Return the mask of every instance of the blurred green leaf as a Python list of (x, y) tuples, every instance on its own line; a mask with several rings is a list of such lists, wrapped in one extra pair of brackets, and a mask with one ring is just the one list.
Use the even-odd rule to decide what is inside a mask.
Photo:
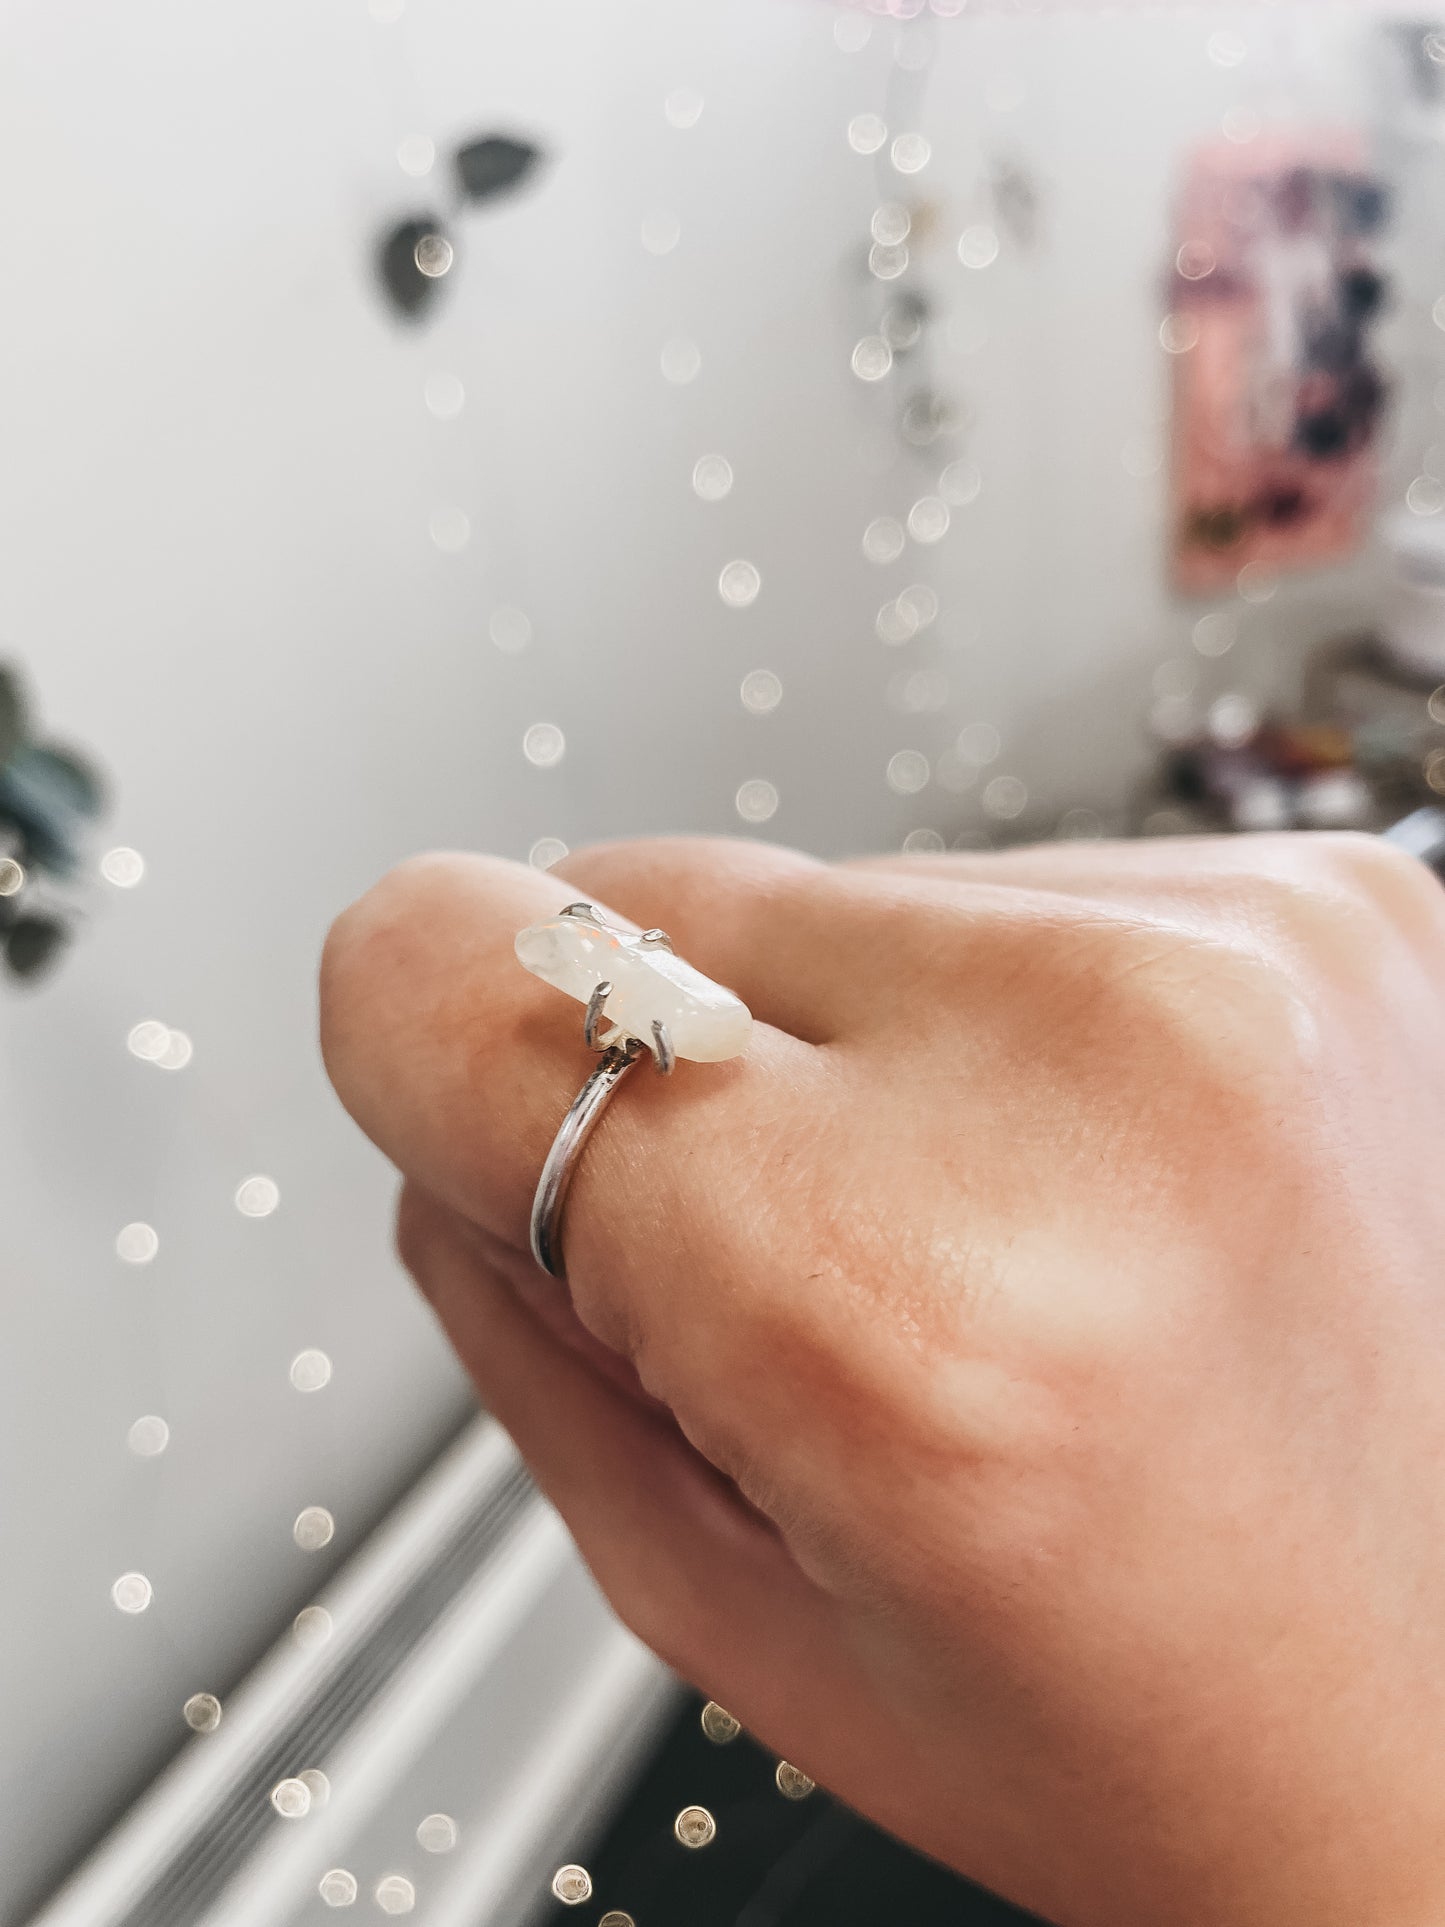
[(397, 223), (382, 236), (377, 247), (377, 272), (394, 307), (406, 317), (417, 317), (429, 309), (441, 293), (445, 276), (425, 274), (416, 262), (418, 244), (433, 236), (449, 239), (444, 224), (433, 217), (414, 217)]
[(10, 969), (18, 976), (28, 979), (39, 977), (56, 961), (68, 938), (67, 928), (58, 919), (47, 916), (23, 916), (13, 924), (5, 940), (5, 959)]
[(454, 162), (461, 190), (468, 200), (478, 204), (515, 190), (533, 173), (543, 158), (542, 151), (533, 144), (506, 136), (493, 135), (474, 140), (457, 151)]
[(52, 744), (48, 746), (29, 745), (21, 751), (19, 761), (32, 781), (44, 784), (51, 794), (63, 799), (67, 807), (75, 813), (88, 817), (98, 815), (104, 807), (105, 797), (104, 783), (95, 765), (76, 750)]
[(21, 683), (16, 672), (0, 664), (0, 768), (8, 763), (25, 738), (27, 727), (26, 705)]

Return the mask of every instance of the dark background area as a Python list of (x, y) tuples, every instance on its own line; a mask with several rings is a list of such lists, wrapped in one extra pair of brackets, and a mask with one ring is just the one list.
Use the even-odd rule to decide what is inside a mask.
[[(555, 1905), (544, 1918), (544, 1927), (591, 1927), (611, 1909), (625, 1910), (640, 1927), (934, 1927), (1027, 1927), (1034, 1920), (912, 1852), (828, 1797), (821, 1789), (798, 1803), (782, 1797), (774, 1783), (775, 1760), (744, 1735), (722, 1748), (706, 1740), (699, 1723), (701, 1701), (690, 1698), (587, 1864), (594, 1880), (594, 1898), (584, 1906)], [(717, 1835), (708, 1847), (690, 1851), (675, 1840), (672, 1825), (682, 1806), (706, 1806), (717, 1823)]]

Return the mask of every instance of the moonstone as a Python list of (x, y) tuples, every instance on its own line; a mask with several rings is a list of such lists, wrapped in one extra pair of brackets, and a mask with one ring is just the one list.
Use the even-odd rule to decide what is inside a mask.
[(531, 973), (586, 1005), (599, 984), (609, 982), (613, 988), (605, 1003), (602, 1039), (608, 1044), (635, 1037), (652, 1049), (654, 1020), (665, 1024), (675, 1055), (697, 1062), (722, 1062), (740, 1055), (747, 1046), (753, 1021), (745, 1004), (732, 992), (720, 986), (658, 944), (646, 942), (641, 934), (574, 916), (562, 916), (524, 929), (515, 940), (516, 957)]

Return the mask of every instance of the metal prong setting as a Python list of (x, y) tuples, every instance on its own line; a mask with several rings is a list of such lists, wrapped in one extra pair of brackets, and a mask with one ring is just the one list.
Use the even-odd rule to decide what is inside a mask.
[(584, 1038), (588, 1049), (598, 1049), (598, 1033), (604, 1012), (603, 1008), (613, 989), (612, 982), (604, 980), (595, 987), (588, 1002), (584, 1022)]
[(643, 932), (638, 941), (640, 947), (650, 949), (661, 949), (673, 954), (673, 945), (668, 933), (661, 929), (654, 928)]
[(559, 917), (572, 918), (600, 925), (602, 920), (595, 906), (587, 902), (579, 901), (568, 905), (558, 912)]
[(663, 1020), (654, 1020), (651, 1027), (654, 1044), (654, 1056), (655, 1066), (659, 1074), (665, 1076), (671, 1075), (675, 1066), (676, 1058), (670, 1035)]
[[(584, 1039), (589, 1050), (604, 1050), (598, 1039), (605, 1014), (605, 1004), (614, 987), (610, 981), (604, 980), (596, 985), (589, 998), (584, 1019)], [(653, 1045), (652, 1052), (656, 1069), (661, 1075), (670, 1076), (675, 1068), (676, 1054), (666, 1025), (661, 1019), (651, 1022)], [(639, 1039), (625, 1039), (625, 1047), (636, 1050), (643, 1048)]]

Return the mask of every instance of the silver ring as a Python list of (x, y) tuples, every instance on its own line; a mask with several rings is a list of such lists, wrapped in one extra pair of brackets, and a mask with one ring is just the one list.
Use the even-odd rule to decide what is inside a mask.
[(650, 1054), (660, 1075), (671, 1075), (679, 1055), (720, 1062), (745, 1049), (752, 1017), (740, 1000), (675, 957), (667, 933), (655, 929), (639, 933), (612, 925), (589, 903), (574, 903), (546, 923), (522, 931), (516, 941), (517, 956), (526, 968), (585, 1004), (583, 1034), (586, 1047), (599, 1053), (599, 1061), (565, 1116), (543, 1166), (530, 1215), (530, 1246), (535, 1261), (552, 1278), (565, 1278), (560, 1232), (568, 1193), (584, 1148), (617, 1090), (643, 1057)]
[(545, 1162), (532, 1206), (530, 1233), (532, 1255), (543, 1270), (558, 1280), (565, 1278), (560, 1242), (561, 1223), (568, 1190), (585, 1145), (617, 1090), (644, 1054), (644, 1046), (631, 1038), (624, 1046), (607, 1048), (566, 1115)]

